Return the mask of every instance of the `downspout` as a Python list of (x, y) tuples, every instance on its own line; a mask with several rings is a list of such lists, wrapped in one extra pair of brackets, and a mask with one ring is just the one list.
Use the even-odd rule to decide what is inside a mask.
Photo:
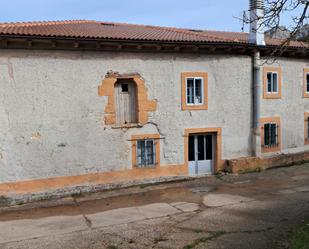
[(260, 117), (261, 101), (261, 70), (260, 55), (259, 46), (265, 46), (265, 38), (263, 25), (264, 19), (264, 0), (250, 0), (250, 23), (249, 42), (257, 47), (252, 56), (252, 74), (253, 108), (252, 112), (253, 114), (252, 145), (252, 152), (253, 156), (257, 157), (261, 156)]
[(253, 71), (252, 69), (253, 75), (252, 79), (253, 87), (252, 85), (253, 93), (253, 123), (252, 146), (253, 156), (256, 157), (260, 157), (261, 155), (261, 142), (260, 133), (261, 135), (260, 128), (260, 120), (261, 92), (261, 88), (260, 81), (261, 83), (260, 75), (261, 71), (260, 66), (260, 54), (259, 50), (255, 50), (253, 54)]

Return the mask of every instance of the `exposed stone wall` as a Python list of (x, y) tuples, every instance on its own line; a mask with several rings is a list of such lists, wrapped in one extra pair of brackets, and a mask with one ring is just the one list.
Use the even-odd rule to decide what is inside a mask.
[(290, 154), (286, 154), (276, 155), (266, 158), (249, 157), (229, 160), (226, 161), (226, 171), (233, 173), (244, 173), (258, 171), (270, 168), (279, 167), (290, 166), (296, 164), (301, 164), (309, 162), (309, 152), (300, 152), (302, 153)]

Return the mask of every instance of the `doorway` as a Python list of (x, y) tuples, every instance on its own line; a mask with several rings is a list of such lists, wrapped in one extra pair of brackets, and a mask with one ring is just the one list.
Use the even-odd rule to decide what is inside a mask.
[(201, 175), (214, 174), (214, 158), (215, 153), (214, 152), (215, 134), (193, 134), (189, 136), (188, 147), (188, 161), (189, 175), (194, 176)]

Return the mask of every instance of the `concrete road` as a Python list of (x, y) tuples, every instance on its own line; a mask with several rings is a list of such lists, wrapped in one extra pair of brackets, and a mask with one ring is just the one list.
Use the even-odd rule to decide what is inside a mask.
[(145, 248), (186, 248), (203, 248), (212, 249), (229, 248), (233, 249), (242, 248), (258, 249), (269, 248), (287, 248), (287, 238), (289, 231), (309, 218), (309, 165), (301, 165), (292, 167), (269, 170), (264, 172), (235, 176), (227, 175), (220, 178), (213, 176), (190, 181), (143, 187), (138, 187), (83, 196), (76, 196), (56, 201), (49, 201), (8, 209), (0, 209), (0, 249), (8, 249), (105, 249), (130, 248), (134, 249)]

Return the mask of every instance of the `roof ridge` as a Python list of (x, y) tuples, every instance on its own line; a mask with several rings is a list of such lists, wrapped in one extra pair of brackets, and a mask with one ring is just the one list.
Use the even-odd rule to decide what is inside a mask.
[(42, 26), (60, 24), (68, 24), (77, 23), (75, 24), (84, 23), (91, 23), (91, 22), (95, 23), (99, 21), (89, 20), (79, 19), (77, 20), (65, 20), (43, 21), (38, 21), (20, 22), (4, 22), (0, 23), (0, 26), (23, 26), (27, 27), (32, 26)]
[(0, 22), (0, 26), (31, 26), (36, 25), (34, 26), (47, 25), (61, 24), (82, 23), (103, 23), (119, 25), (137, 26), (148, 27), (173, 30), (174, 31), (186, 32), (196, 34), (194, 30), (198, 30), (202, 32), (211, 32), (226, 33), (230, 33), (249, 34), (247, 33), (241, 32), (227, 31), (213, 30), (209, 29), (187, 28), (177, 27), (167, 26), (163, 26), (144, 24), (136, 24), (121, 22), (97, 21), (99, 20), (73, 19), (71, 20), (55, 20), (37, 21), (15, 22)]

